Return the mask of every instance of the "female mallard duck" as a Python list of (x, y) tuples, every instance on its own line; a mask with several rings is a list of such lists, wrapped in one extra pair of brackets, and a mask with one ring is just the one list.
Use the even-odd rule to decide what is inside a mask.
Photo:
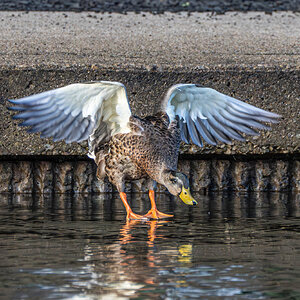
[[(180, 144), (181, 140), (187, 143), (191, 140), (195, 145), (202, 146), (202, 138), (209, 144), (216, 145), (218, 140), (229, 144), (232, 139), (243, 141), (243, 137), (239, 132), (251, 135), (259, 135), (251, 127), (261, 129), (269, 129), (263, 122), (276, 123), (279, 115), (260, 109), (220, 93), (215, 90), (193, 84), (178, 84), (171, 87), (168, 91), (162, 103), (161, 111), (154, 115), (142, 118), (132, 115), (130, 109), (124, 85), (120, 83), (102, 81), (84, 84), (74, 84), (17, 100), (8, 100), (12, 103), (18, 105), (10, 108), (22, 112), (13, 118), (26, 120), (19, 125), (30, 126), (29, 132), (41, 132), (41, 137), (53, 137), (54, 141), (64, 140), (68, 143), (73, 142), (80, 142), (88, 139), (89, 147), (89, 156), (94, 159), (98, 167), (97, 175), (101, 180), (107, 175), (110, 182), (117, 187), (127, 212), (127, 219), (164, 218), (173, 216), (158, 211), (156, 207), (154, 193), (157, 183), (164, 185), (172, 195), (179, 196), (183, 202), (189, 205), (197, 204), (190, 194), (189, 180), (185, 174), (176, 171)], [(151, 210), (144, 216), (133, 213), (127, 201), (125, 191), (125, 181), (141, 179), (148, 178), (149, 194), (151, 202)]]

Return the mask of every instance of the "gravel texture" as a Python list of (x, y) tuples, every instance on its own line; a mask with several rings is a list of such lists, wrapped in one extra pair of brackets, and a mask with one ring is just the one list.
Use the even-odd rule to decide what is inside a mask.
[(135, 70), (139, 69), (148, 71), (177, 70), (196, 71), (201, 70), (240, 69), (251, 70), (280, 69), (300, 69), (300, 14), (288, 12), (281, 12), (268, 15), (259, 12), (243, 13), (231, 12), (224, 15), (212, 15), (208, 13), (194, 13), (191, 17), (186, 13), (177, 14), (167, 13), (160, 15), (127, 13), (127, 15), (109, 14), (62, 12), (0, 12), (0, 67), (45, 68), (89, 67), (101, 69), (105, 68), (117, 70)]
[(215, 0), (204, 0), (200, 1), (190, 0), (129, 0), (125, 1), (89, 0), (19, 0), (12, 1), (8, 0), (2, 0), (0, 4), (0, 10), (23, 10), (46, 11), (85, 11), (108, 12), (116, 12), (123, 13), (132, 11), (139, 12), (146, 11), (154, 13), (187, 11), (192, 12), (209, 12), (224, 13), (228, 11), (264, 11), (268, 12), (279, 11), (300, 11), (300, 4), (299, 0), (279, 0), (275, 1), (271, 0), (229, 0), (225, 1)]

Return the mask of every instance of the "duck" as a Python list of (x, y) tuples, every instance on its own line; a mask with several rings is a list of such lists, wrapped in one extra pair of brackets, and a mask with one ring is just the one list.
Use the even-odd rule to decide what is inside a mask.
[[(213, 145), (220, 143), (231, 144), (233, 140), (245, 141), (245, 135), (259, 135), (258, 130), (269, 130), (271, 127), (265, 123), (275, 123), (279, 122), (280, 115), (254, 106), (245, 102), (221, 93), (214, 89), (193, 83), (175, 84), (168, 89), (161, 102), (160, 109), (154, 114), (142, 118), (132, 114), (129, 103), (125, 86), (121, 82), (105, 81), (77, 83), (18, 99), (7, 100), (13, 105), (8, 109), (19, 112), (12, 117), (23, 121), (19, 126), (26, 126), (29, 133), (40, 132), (40, 138), (52, 137), (54, 141), (63, 140), (67, 143), (88, 141), (88, 156), (94, 160), (97, 165), (97, 176), (101, 181), (107, 176), (109, 181), (116, 187), (126, 210), (126, 220), (142, 220), (170, 218), (174, 216), (161, 212), (157, 208), (155, 200), (155, 192), (158, 184), (165, 186), (169, 193), (180, 198), (186, 205), (197, 205), (196, 201), (191, 194), (189, 179), (187, 175), (177, 170), (179, 151), (181, 142), (194, 144), (203, 148), (203, 142)], [(128, 203), (125, 188), (126, 181), (145, 179), (152, 208), (144, 215), (135, 214)]]

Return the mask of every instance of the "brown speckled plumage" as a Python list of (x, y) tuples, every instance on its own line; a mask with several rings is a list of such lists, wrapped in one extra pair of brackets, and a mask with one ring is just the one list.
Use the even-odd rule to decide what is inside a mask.
[(111, 182), (116, 185), (119, 191), (124, 191), (124, 184), (125, 180), (135, 180), (143, 178), (150, 178), (159, 183), (162, 170), (176, 170), (177, 166), (180, 141), (180, 131), (176, 121), (170, 123), (167, 114), (162, 111), (153, 116), (148, 116), (143, 119), (135, 116), (131, 116), (129, 124), (131, 131), (130, 133), (114, 135), (107, 144), (100, 149), (96, 154), (96, 162), (98, 166), (98, 178), (103, 178), (106, 174)]

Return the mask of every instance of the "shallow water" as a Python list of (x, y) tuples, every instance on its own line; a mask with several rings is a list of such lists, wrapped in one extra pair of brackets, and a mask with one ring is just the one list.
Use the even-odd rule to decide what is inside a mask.
[[(0, 196), (0, 299), (200, 299), (300, 299), (300, 195), (279, 193), (243, 194), (225, 194), (194, 195), (199, 202), (197, 207), (189, 207), (163, 194), (157, 194), (157, 203), (161, 211), (175, 214), (171, 221), (126, 222), (124, 210), (117, 194), (87, 195), (52, 195), (37, 196), (4, 194)], [(145, 213), (149, 207), (149, 201), (146, 194), (132, 194), (129, 198), (136, 213)]]

